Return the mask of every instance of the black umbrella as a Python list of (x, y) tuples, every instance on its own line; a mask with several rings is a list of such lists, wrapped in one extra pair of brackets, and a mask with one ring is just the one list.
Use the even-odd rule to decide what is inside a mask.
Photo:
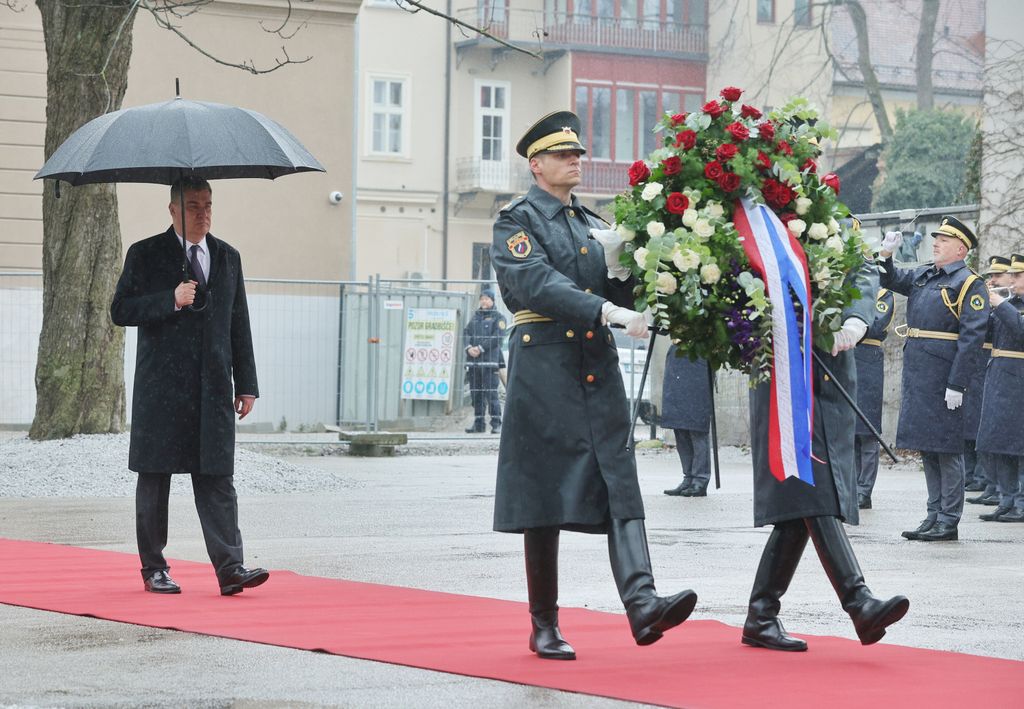
[[(274, 179), (283, 175), (311, 171), (326, 171), (323, 167), (292, 134), (279, 124), (255, 111), (227, 105), (186, 100), (178, 96), (173, 100), (114, 111), (95, 118), (78, 129), (57, 148), (33, 179), (47, 178), (57, 180), (57, 196), (61, 179), (73, 185), (121, 182), (170, 184), (189, 176), (205, 179), (252, 178)], [(187, 246), (183, 250), (183, 278), (187, 281)], [(182, 189), (180, 202), (183, 222), (185, 218), (184, 193)]]

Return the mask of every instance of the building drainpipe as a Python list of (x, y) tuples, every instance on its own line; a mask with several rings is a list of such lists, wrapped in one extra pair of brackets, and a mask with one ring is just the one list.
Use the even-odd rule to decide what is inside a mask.
[[(452, 22), (446, 22), (445, 45), (445, 91), (443, 157), (442, 196), (442, 253), (441, 276), (446, 281), (448, 277), (449, 215), (450, 145), (451, 81), (451, 62)], [(448, 16), (452, 16), (452, 0), (447, 0), (446, 9)]]
[(352, 197), (350, 205), (350, 259), (349, 280), (357, 280), (357, 205), (358, 187), (357, 183), (359, 146), (358, 140), (359, 110), (360, 103), (359, 98), (361, 87), (359, 53), (360, 22), (358, 14), (354, 23), (354, 50), (353, 73), (354, 89), (352, 99), (351, 163), (351, 189)]

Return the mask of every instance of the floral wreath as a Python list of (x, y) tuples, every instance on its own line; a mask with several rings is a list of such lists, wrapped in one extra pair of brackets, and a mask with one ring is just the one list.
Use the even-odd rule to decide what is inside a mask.
[(839, 178), (833, 173), (818, 176), (819, 139), (836, 137), (805, 98), (798, 97), (766, 116), (750, 105), (736, 106), (743, 90), (728, 86), (698, 112), (666, 115), (653, 130), (664, 135), (663, 146), (629, 168), (630, 191), (616, 196), (614, 206), (617, 230), (626, 243), (622, 261), (638, 277), (636, 308), (651, 308), (658, 328), (665, 330), (683, 354), (706, 359), (715, 370), (725, 366), (750, 374), (755, 382), (767, 378), (771, 370), (771, 317), (763, 280), (753, 271), (732, 218), (741, 196), (770, 207), (805, 251), (811, 284), (814, 346), (828, 350), (833, 345), (833, 333), (841, 328), (843, 309), (861, 295), (845, 278), (871, 256), (855, 220), (846, 220), (850, 211), (838, 200)]

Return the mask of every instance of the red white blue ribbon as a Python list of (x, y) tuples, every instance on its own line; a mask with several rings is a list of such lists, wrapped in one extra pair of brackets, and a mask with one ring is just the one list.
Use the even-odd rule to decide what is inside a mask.
[[(743, 197), (735, 207), (733, 221), (752, 266), (764, 280), (771, 305), (773, 349), (769, 430), (769, 464), (772, 475), (781, 481), (794, 476), (813, 486), (812, 455), (812, 429), (813, 421), (811, 289), (806, 256), (800, 244), (772, 210)], [(799, 324), (794, 300), (800, 304)]]

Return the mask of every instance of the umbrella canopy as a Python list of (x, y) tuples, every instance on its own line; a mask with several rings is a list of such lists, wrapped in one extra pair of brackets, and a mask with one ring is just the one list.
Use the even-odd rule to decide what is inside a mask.
[(52, 155), (35, 177), (61, 180), (73, 185), (119, 182), (171, 184), (187, 174), (206, 179), (251, 178), (274, 179), (283, 175), (309, 171), (326, 171), (292, 134), (279, 124), (255, 111), (221, 104), (192, 101), (178, 97), (169, 101), (124, 109), (102, 115), (79, 128)]

